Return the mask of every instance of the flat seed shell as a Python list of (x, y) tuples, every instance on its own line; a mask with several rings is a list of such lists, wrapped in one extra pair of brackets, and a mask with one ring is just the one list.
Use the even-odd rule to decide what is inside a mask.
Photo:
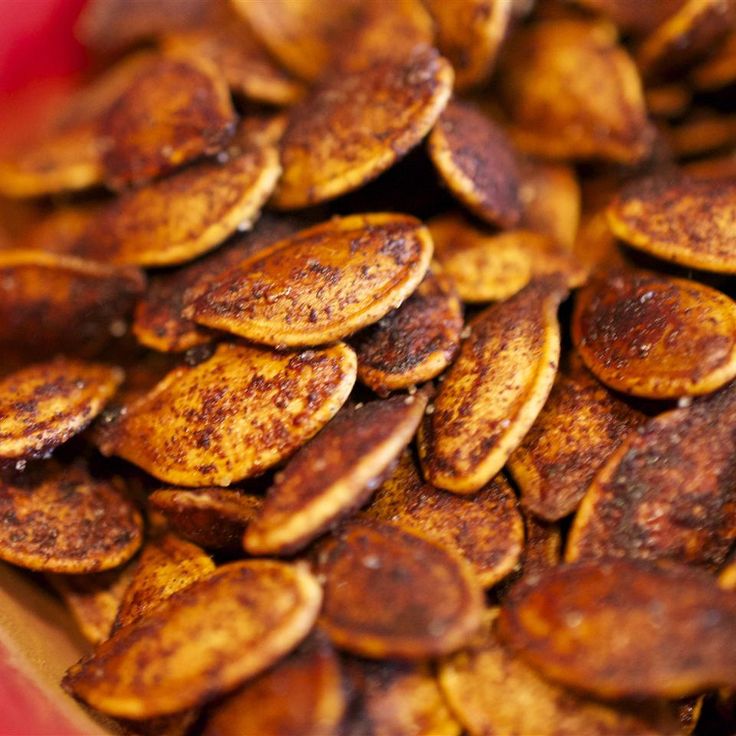
[(303, 568), (270, 561), (248, 561), (224, 565), (211, 575), (174, 594), (146, 617), (124, 628), (69, 670), (62, 684), (66, 690), (102, 712), (121, 717), (143, 719), (172, 713), (201, 704), (231, 690), (242, 682), (271, 666), (301, 641), (312, 628), (321, 603), (321, 591), (315, 579)]
[(404, 529), (414, 530), (465, 558), (470, 564), (479, 582), (486, 588), (493, 586), (511, 572), (519, 561), (524, 547), (524, 525), (513, 490), (500, 473), (488, 485), (472, 496), (459, 496), (433, 487), (422, 480), (410, 452), (405, 451), (393, 475), (382, 484), (364, 513), (366, 517), (392, 523)]
[(332, 736), (337, 733), (346, 705), (340, 663), (333, 648), (322, 635), (312, 635), (296, 650), (270, 670), (247, 683), (242, 689), (219, 705), (209, 719), (204, 731), (205, 736), (242, 736), (247, 733), (261, 736), (284, 736), (302, 734), (312, 736)]
[(636, 163), (648, 154), (652, 141), (640, 79), (633, 61), (617, 40), (611, 26), (593, 21), (558, 20), (541, 22), (515, 33), (504, 53), (498, 76), (501, 94), (512, 122), (512, 139), (524, 152), (554, 159), (585, 159), (594, 158), (629, 164)]
[(542, 521), (528, 512), (525, 516), (525, 544), (521, 571), (522, 575), (534, 575), (559, 564), (562, 559), (562, 532), (559, 524)]
[(428, 231), (412, 216), (380, 213), (336, 218), (281, 241), (248, 258), (213, 281), (209, 290), (195, 299), (184, 314), (200, 324), (235, 333), (250, 340), (276, 346), (320, 345), (344, 337), (378, 320), (395, 308), (416, 289), (428, 269), (432, 253), (432, 241)]
[(527, 285), (533, 277), (553, 273), (561, 273), (571, 285), (579, 285), (583, 279), (583, 273), (569, 253), (545, 235), (527, 230), (511, 230), (498, 233), (481, 230), (462, 215), (452, 213), (436, 217), (428, 224), (435, 247), (435, 257), (464, 302), (473, 303), (504, 300), (514, 295)]
[(678, 562), (716, 567), (723, 563), (736, 537), (736, 470), (733, 466), (733, 457), (736, 452), (736, 386), (731, 385), (721, 391), (696, 401), (689, 407), (662, 413), (628, 437), (598, 471), (580, 506), (568, 540), (567, 561), (605, 557), (666, 557)]
[(636, 181), (624, 188), (611, 204), (607, 212), (608, 222), (615, 235), (633, 247), (677, 264), (715, 272), (736, 273), (736, 181), (722, 180), (702, 180), (679, 176), (659, 176)]
[(127, 89), (100, 119), (100, 133), (108, 142), (103, 157), (106, 184), (116, 189), (145, 182), (203, 154), (217, 152), (231, 138), (235, 128), (235, 116), (226, 83), (215, 66), (204, 59), (161, 57), (158, 62), (147, 67), (133, 79)]
[(279, 474), (274, 484), (268, 491), (262, 508), (245, 532), (244, 545), (248, 553), (264, 555), (291, 554), (303, 548), (334, 523), (360, 508), (370, 497), (400, 453), (412, 440), (426, 407), (430, 392), (423, 390), (412, 396), (401, 396), (370, 402), (358, 407), (348, 407), (339, 412), (316, 437), (299, 451)]
[(142, 542), (142, 518), (135, 507), (112, 482), (93, 478), (82, 463), (64, 467), (48, 461), (23, 473), (8, 476), (0, 480), (0, 558), (13, 564), (37, 571), (75, 574), (101, 571), (119, 566), (134, 555)]
[(76, 249), (77, 254), (99, 261), (146, 266), (166, 266), (188, 261), (214, 248), (241, 227), (248, 226), (257, 218), (262, 206), (272, 191), (280, 171), (276, 149), (272, 145), (252, 146), (239, 147), (226, 162), (208, 161), (197, 163), (180, 172), (117, 198), (94, 219)]
[(736, 630), (736, 600), (731, 592), (719, 590), (710, 574), (682, 566), (658, 567), (641, 560), (596, 561), (552, 568), (541, 577), (520, 582), (504, 602), (499, 620), (499, 636), (545, 677), (604, 698), (645, 697), (677, 698), (736, 681), (736, 658), (732, 643)]
[(432, 49), (418, 47), (407, 60), (381, 60), (366, 69), (349, 74), (337, 74), (330, 77), (305, 100), (293, 108), (281, 148), (282, 176), (272, 199), (272, 205), (284, 209), (300, 208), (330, 199), (355, 189), (379, 175), (420, 142), (432, 127), (449, 99), (453, 77), (449, 64)]
[(380, 395), (427, 382), (444, 371), (458, 351), (463, 323), (462, 306), (450, 282), (436, 263), (430, 269), (413, 294), (398, 308), (388, 313), (384, 318), (357, 334), (352, 342), (358, 356), (358, 377), (366, 385)]
[(573, 341), (586, 366), (605, 384), (624, 393), (651, 398), (675, 398), (685, 395), (697, 395), (712, 392), (736, 376), (736, 304), (720, 292), (696, 282), (662, 276), (650, 272), (621, 270), (591, 282), (578, 293), (572, 321)]
[(564, 290), (557, 280), (535, 282), (508, 301), (489, 307), (470, 323), (470, 336), (464, 341), (459, 356), (448, 372), (433, 402), (433, 410), (420, 428), (419, 450), (424, 476), (432, 485), (459, 493), (476, 492), (498, 473), (531, 427), (551, 390), (557, 368), (560, 348), (560, 334), (556, 314), (558, 304), (564, 296)]
[(215, 565), (211, 558), (198, 547), (171, 534), (167, 534), (146, 544), (136, 564), (132, 579), (123, 596), (113, 627), (113, 632), (148, 614), (171, 595), (214, 572)]
[(466, 89), (487, 80), (491, 73), (497, 54), (506, 34), (513, 8), (512, 0), (460, 0), (450, 3), (439, 0), (425, 0), (425, 4), (433, 17), (437, 26), (437, 41), (439, 50), (448, 57), (454, 68), (456, 76), (456, 85), (458, 89)]
[(464, 645), (479, 624), (482, 607), (482, 590), (464, 561), (434, 543), (394, 526), (373, 522), (354, 522), (325, 544), (319, 551), (319, 570), (325, 580), (325, 597), (322, 619), (323, 626), (336, 645), (355, 654), (377, 659), (392, 658), (418, 659), (450, 652)]
[(241, 492), (236, 489), (207, 488), (194, 490), (172, 489), (160, 489), (149, 495), (149, 505), (165, 516), (170, 527), (183, 537), (207, 549), (224, 550), (228, 552), (242, 551), (242, 539), (245, 528), (258, 514), (263, 502), (260, 496)]
[(501, 127), (475, 107), (467, 103), (452, 100), (441, 114), (429, 138), (429, 153), (445, 183), (456, 197), (475, 214), (490, 224), (508, 228), (518, 223), (522, 212), (519, 194), (519, 169), (514, 150)]
[(508, 467), (521, 491), (521, 501), (524, 506), (538, 516), (549, 521), (556, 521), (575, 511), (599, 468), (631, 430), (643, 422), (645, 417), (614, 396), (592, 378), (584, 381), (559, 375), (549, 397), (535, 423), (520, 446), (509, 458)]
[(23, 458), (41, 457), (83, 430), (102, 410), (123, 380), (123, 372), (116, 368), (59, 357), (47, 363), (34, 364), (0, 379), (0, 463)]
[(211, 358), (193, 367), (180, 367), (171, 372), (148, 394), (130, 406), (118, 422), (113, 423), (100, 444), (103, 454), (116, 454), (133, 462), (163, 481), (184, 486), (228, 485), (237, 480), (258, 474), (290, 455), (327, 423), (346, 399), (355, 381), (356, 359), (350, 348), (340, 344), (321, 350), (289, 354), (233, 344), (221, 344)]
[(439, 677), (442, 690), (451, 708), (471, 736), (485, 736), (489, 734), (533, 734), (537, 736), (576, 736), (582, 734), (595, 734), (599, 736), (619, 736), (623, 734), (678, 734), (678, 723), (667, 713), (664, 706), (634, 709), (595, 701), (567, 690), (544, 679), (531, 667), (503, 647), (495, 632), (496, 609), (488, 609), (483, 625), (468, 649), (455, 654), (441, 662)]

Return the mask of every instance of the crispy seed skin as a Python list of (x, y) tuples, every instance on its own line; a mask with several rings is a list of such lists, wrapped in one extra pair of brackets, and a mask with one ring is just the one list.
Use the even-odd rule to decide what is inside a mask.
[(280, 171), (277, 153), (272, 145), (255, 145), (237, 149), (233, 156), (223, 164), (213, 161), (199, 162), (169, 177), (123, 195), (109, 204), (91, 223), (75, 249), (77, 254), (91, 259), (121, 264), (133, 264), (147, 267), (172, 265), (188, 261), (212, 249), (234, 233), (240, 224), (253, 222), (272, 190)]
[(224, 550), (228, 552), (242, 551), (241, 542), (245, 528), (258, 514), (263, 502), (261, 497), (234, 489), (207, 488), (194, 490), (174, 489), (159, 489), (149, 496), (149, 505), (164, 515), (170, 527), (183, 537), (208, 549)]
[(203, 59), (162, 57), (156, 63), (149, 66), (134, 78), (127, 89), (100, 119), (100, 133), (108, 143), (102, 158), (106, 183), (115, 189), (142, 183), (171, 170), (203, 154), (216, 152), (231, 138), (235, 128), (235, 117), (227, 87), (216, 66)]
[(591, 282), (577, 294), (572, 323), (573, 341), (587, 367), (606, 385), (632, 395), (655, 398), (670, 398), (708, 393), (730, 381), (736, 374), (736, 304), (720, 292), (693, 281), (662, 276), (649, 272), (620, 270)]
[(513, 0), (460, 0), (450, 3), (439, 0), (424, 0), (437, 25), (438, 48), (451, 62), (455, 71), (457, 89), (466, 89), (485, 81), (492, 71), (497, 54), (506, 34), (512, 12)]
[(123, 628), (69, 670), (62, 683), (66, 690), (102, 712), (121, 717), (143, 719), (172, 713), (204, 703), (226, 692), (275, 663), (306, 636), (314, 624), (321, 601), (320, 584), (303, 568), (270, 561), (247, 561), (224, 565), (211, 575), (174, 594), (148, 615)]
[(411, 441), (424, 413), (430, 393), (426, 388), (413, 396), (399, 396), (371, 402), (359, 407), (348, 407), (339, 412), (316, 437), (296, 454), (267, 493), (262, 509), (248, 527), (244, 539), (245, 549), (252, 554), (291, 554), (303, 548), (335, 522), (347, 516), (366, 502), (400, 453)]
[(536, 515), (549, 521), (556, 521), (575, 511), (600, 466), (624, 439), (628, 432), (643, 422), (645, 417), (614, 396), (592, 378), (581, 380), (559, 375), (549, 397), (535, 423), (520, 446), (509, 458), (508, 468), (521, 489), (522, 504)]
[(557, 279), (535, 282), (507, 301), (488, 308), (470, 323), (471, 333), (462, 345), (460, 354), (448, 372), (433, 402), (434, 410), (420, 427), (419, 452), (425, 478), (435, 486), (459, 493), (472, 493), (480, 489), (502, 468), (511, 452), (518, 446), (538, 415), (552, 387), (559, 359), (560, 335), (556, 312), (565, 290)]
[(660, 567), (638, 560), (591, 561), (553, 568), (540, 577), (520, 582), (511, 592), (503, 605), (499, 621), (499, 635), (515, 652), (546, 677), (575, 688), (607, 698), (644, 697), (678, 698), (736, 681), (736, 658), (731, 644), (736, 633), (736, 601), (731, 593), (719, 589), (710, 575), (694, 569), (680, 566)]
[(184, 317), (181, 313), (184, 308), (187, 292), (200, 293), (219, 275), (254, 253), (275, 242), (294, 233), (299, 227), (293, 219), (264, 215), (259, 218), (252, 231), (241, 236), (199, 260), (171, 273), (153, 276), (145, 294), (136, 306), (132, 331), (140, 343), (159, 351), (178, 352), (210, 342), (213, 338), (213, 332)]
[(435, 245), (435, 257), (465, 303), (479, 303), (508, 299), (527, 285), (534, 277), (554, 273), (561, 273), (571, 286), (581, 285), (584, 274), (568, 252), (545, 235), (527, 230), (511, 230), (499, 233), (482, 230), (459, 213), (450, 213), (433, 218), (428, 225)]
[(166, 535), (147, 543), (137, 561), (131, 582), (126, 589), (113, 626), (112, 633), (146, 615), (166, 599), (179, 590), (214, 572), (215, 565), (211, 558), (198, 547), (182, 540), (171, 534)]
[(352, 342), (358, 356), (358, 378), (379, 395), (387, 395), (390, 391), (403, 389), (429, 381), (444, 371), (458, 351), (463, 323), (462, 306), (450, 281), (436, 264), (431, 267), (413, 294), (398, 308), (388, 313), (384, 318), (357, 334)]
[(111, 340), (111, 329), (120, 323), (123, 327), (136, 299), (144, 289), (146, 279), (140, 269), (93, 263), (74, 257), (42, 252), (5, 250), (0, 252), (0, 277), (3, 287), (0, 291), (0, 345), (20, 351), (32, 358), (46, 357), (60, 352), (94, 358)]
[(534, 575), (559, 564), (562, 559), (562, 535), (560, 525), (556, 523), (545, 522), (526, 512), (524, 520), (525, 524), (525, 544), (522, 560), (521, 575)]
[(568, 542), (567, 561), (615, 556), (656, 558), (665, 557), (675, 561), (714, 568), (723, 563), (736, 535), (736, 468), (732, 459), (736, 453), (736, 387), (732, 384), (721, 391), (696, 401), (689, 407), (662, 413), (629, 436), (598, 471), (579, 509)]
[(600, 159), (629, 164), (635, 163), (648, 155), (653, 135), (647, 121), (645, 104), (639, 76), (633, 61), (623, 47), (619, 46), (610, 26), (592, 21), (558, 20), (540, 22), (515, 34), (504, 53), (499, 72), (500, 90), (512, 121), (511, 138), (525, 152), (553, 159)]
[(355, 381), (356, 359), (351, 349), (341, 344), (320, 350), (286, 353), (233, 344), (221, 344), (211, 358), (193, 367), (180, 367), (168, 374), (151, 392), (130, 405), (118, 422), (112, 424), (100, 443), (102, 453), (123, 456), (163, 481), (184, 486), (228, 485), (237, 480), (259, 474), (291, 454), (322, 427), (337, 411), (347, 397)]
[(415, 290), (428, 269), (433, 247), (429, 232), (412, 216), (380, 213), (337, 218), (296, 234), (253, 255), (215, 279), (207, 292), (196, 297), (184, 313), (198, 323), (235, 333), (250, 340), (276, 346), (320, 345), (344, 337), (380, 319), (397, 306)]
[(464, 645), (480, 622), (482, 590), (464, 562), (434, 543), (394, 526), (375, 522), (352, 522), (319, 550), (319, 570), (325, 579), (325, 598), (321, 621), (326, 631), (337, 646), (353, 653), (372, 658), (418, 659), (450, 652)]
[(404, 529), (415, 530), (465, 558), (471, 565), (479, 582), (486, 588), (493, 586), (511, 572), (519, 561), (524, 547), (524, 526), (515, 495), (503, 476), (499, 474), (488, 485), (472, 496), (462, 497), (433, 487), (422, 480), (410, 451), (402, 453), (398, 466), (391, 477), (382, 484), (364, 513), (366, 517), (392, 523)]
[(77, 574), (100, 571), (116, 567), (130, 559), (140, 546), (142, 539), (142, 519), (137, 510), (112, 482), (93, 478), (81, 462), (67, 467), (48, 461), (25, 472), (0, 478), (0, 559), (37, 571)]
[(71, 204), (58, 207), (39, 220), (31, 222), (28, 227), (21, 235), (15, 246), (17, 250), (36, 250), (67, 255), (72, 255), (79, 240), (86, 230), (93, 217), (101, 210), (98, 204), (80, 205)]
[(452, 710), (472, 736), (483, 736), (489, 734), (534, 734), (538, 736), (577, 736), (584, 734), (599, 736), (619, 736), (623, 734), (679, 734), (678, 724), (662, 704), (635, 708), (602, 703), (567, 690), (544, 679), (520, 658), (506, 650), (497, 637), (495, 626), (498, 609), (487, 609), (483, 625), (468, 648), (443, 660), (440, 666), (439, 679), (442, 690)]
[(117, 368), (59, 357), (49, 362), (35, 364), (22, 369), (0, 380), (0, 463), (17, 459), (41, 457), (83, 430), (102, 410), (123, 380), (123, 372)]
[(720, 273), (736, 273), (736, 182), (727, 180), (699, 180), (685, 176), (661, 175), (638, 180), (625, 187), (607, 209), (607, 219), (614, 234), (633, 247), (677, 264)]
[(460, 201), (477, 215), (490, 224), (505, 228), (512, 227), (519, 222), (522, 210), (519, 195), (519, 168), (514, 151), (502, 128), (471, 104), (452, 100), (440, 116), (429, 138), (429, 154), (446, 184)]
[(355, 189), (382, 173), (421, 141), (430, 130), (447, 103), (452, 87), (453, 74), (450, 65), (432, 49), (419, 47), (407, 60), (380, 60), (369, 68), (349, 74), (336, 74), (330, 77), (306, 99), (291, 110), (288, 127), (282, 140), (281, 157), (283, 172), (271, 202), (274, 206), (284, 209), (300, 208), (328, 200)]
[(269, 671), (249, 682), (240, 690), (217, 707), (208, 721), (204, 731), (205, 736), (240, 736), (250, 733), (260, 736), (278, 736), (303, 734), (313, 736), (331, 736), (337, 733), (346, 706), (340, 662), (333, 648), (321, 633), (315, 632), (295, 651)]

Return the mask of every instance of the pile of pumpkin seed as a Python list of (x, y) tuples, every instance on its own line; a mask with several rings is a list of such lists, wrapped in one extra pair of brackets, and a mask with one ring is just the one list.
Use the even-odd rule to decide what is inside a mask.
[(132, 734), (430, 736), (734, 733), (736, 715), (736, 415), (736, 0), (90, 0), (76, 30), (95, 58), (94, 71), (34, 142), (0, 160), (0, 559), (35, 572), (65, 601), (91, 650), (65, 674), (64, 690)]

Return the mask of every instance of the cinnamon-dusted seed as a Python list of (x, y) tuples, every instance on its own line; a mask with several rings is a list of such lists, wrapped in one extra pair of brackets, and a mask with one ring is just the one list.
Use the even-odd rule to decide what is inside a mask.
[(432, 241), (428, 231), (415, 218), (405, 215), (377, 213), (336, 218), (287, 238), (249, 257), (212, 281), (208, 290), (194, 299), (183, 314), (203, 325), (232, 332), (250, 340), (276, 346), (320, 345), (344, 337), (378, 320), (401, 304), (417, 287), (428, 269), (432, 253)]
[(71, 204), (58, 207), (30, 225), (20, 236), (15, 245), (15, 250), (34, 250), (73, 256), (78, 243), (91, 222), (99, 213), (101, 209), (101, 205), (97, 203), (87, 205)]
[(102, 410), (123, 380), (123, 372), (117, 368), (60, 357), (48, 362), (31, 365), (7, 376), (0, 380), (0, 462), (41, 457), (83, 430)]
[(514, 150), (500, 126), (469, 103), (452, 100), (441, 114), (428, 139), (430, 156), (446, 184), (457, 198), (474, 213), (490, 224), (508, 228), (518, 223), (522, 212), (522, 205), (519, 195), (519, 169)]
[(298, 452), (280, 473), (273, 486), (268, 490), (264, 504), (256, 517), (248, 526), (243, 541), (246, 550), (252, 554), (268, 555), (291, 554), (303, 548), (331, 525), (358, 509), (368, 500), (405, 447), (410, 443), (422, 418), (431, 392), (424, 389), (412, 396), (398, 396), (344, 409), (336, 415), (318, 435)]
[(322, 596), (318, 582), (302, 567), (264, 560), (232, 563), (171, 596), (147, 616), (121, 629), (91, 654), (69, 669), (62, 683), (66, 690), (102, 712), (121, 717), (143, 719), (173, 713), (205, 703), (235, 688), (242, 682), (268, 668), (298, 644), (310, 631), (318, 614)]
[(723, 294), (698, 282), (664, 276), (645, 271), (619, 270), (591, 282), (577, 294), (572, 323), (573, 341), (587, 367), (604, 383), (614, 389), (637, 396), (656, 398), (675, 398), (710, 393), (736, 376), (736, 304)]
[(325, 579), (325, 598), (321, 622), (334, 643), (350, 652), (372, 658), (420, 659), (456, 650), (467, 642), (479, 624), (482, 607), (482, 590), (466, 563), (437, 544), (393, 525), (366, 521), (351, 523), (318, 550), (318, 571)]
[(356, 355), (345, 345), (339, 343), (329, 348), (291, 353), (284, 353), (236, 344), (221, 344), (211, 358), (193, 367), (183, 366), (172, 371), (150, 392), (127, 407), (125, 413), (108, 427), (99, 444), (104, 454), (115, 454), (130, 460), (161, 480), (183, 486), (228, 485), (240, 479), (258, 474), (289, 456), (327, 423), (345, 401), (355, 381)]
[(140, 514), (113, 481), (94, 478), (82, 461), (67, 465), (47, 461), (30, 467), (24, 472), (8, 473), (0, 479), (0, 559), (36, 571), (72, 574), (95, 572), (115, 568), (130, 559), (140, 546), (142, 539), (142, 520)]
[(565, 289), (557, 278), (534, 282), (507, 301), (488, 308), (470, 323), (470, 334), (463, 344), (459, 356), (446, 375), (433, 402), (433, 413), (427, 415), (419, 433), (419, 451), (425, 478), (435, 486), (459, 493), (472, 493), (480, 489), (500, 470), (531, 427), (548, 396), (556, 373), (560, 349), (560, 331), (556, 314), (558, 305), (565, 295)]
[(524, 549), (524, 526), (516, 498), (506, 479), (500, 474), (478, 492), (470, 496), (460, 496), (433, 487), (422, 480), (411, 453), (405, 450), (400, 459), (398, 466), (391, 477), (382, 484), (364, 513), (366, 517), (393, 523), (404, 529), (415, 530), (465, 558), (470, 564), (479, 582), (486, 588), (493, 586), (511, 572), (517, 564)]
[(336, 74), (329, 77), (306, 99), (292, 108), (287, 129), (281, 144), (281, 158), (283, 173), (272, 199), (272, 204), (281, 209), (296, 209), (331, 199), (360, 187), (387, 169), (421, 141), (430, 130), (447, 103), (451, 92), (453, 76), (449, 64), (432, 49), (419, 47), (406, 59), (378, 61), (368, 68), (347, 74)]
[(522, 575), (534, 575), (559, 564), (562, 559), (562, 531), (559, 523), (545, 522), (527, 512), (524, 514), (525, 530), (525, 544), (520, 571)]
[(736, 600), (731, 592), (720, 590), (711, 575), (685, 566), (659, 566), (640, 560), (621, 559), (584, 562), (554, 568), (518, 584), (505, 600), (499, 620), (499, 637), (546, 678), (604, 698), (677, 698), (719, 686), (736, 684), (736, 654), (731, 644), (736, 632)]

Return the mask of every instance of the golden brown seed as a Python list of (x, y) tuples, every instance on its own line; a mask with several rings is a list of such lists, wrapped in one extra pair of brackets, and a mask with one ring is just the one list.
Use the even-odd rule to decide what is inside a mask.
[(53, 461), (48, 461), (0, 479), (0, 558), (13, 564), (39, 571), (72, 574), (95, 572), (117, 567), (132, 557), (140, 546), (142, 539), (142, 519), (136, 508), (119, 490), (116, 484), (108, 480), (93, 478), (83, 463), (62, 466)]
[(702, 62), (690, 72), (690, 79), (697, 90), (711, 90), (725, 87), (736, 81), (736, 32), (731, 31), (722, 44)]
[(718, 583), (721, 588), (731, 591), (736, 589), (736, 557), (732, 554), (727, 562), (720, 571), (718, 578)]
[(591, 561), (553, 568), (537, 578), (528, 578), (513, 589), (503, 605), (499, 621), (499, 637), (545, 677), (604, 698), (682, 697), (721, 685), (736, 683), (736, 656), (731, 644), (736, 633), (736, 600), (730, 592), (719, 590), (710, 574), (682, 566), (661, 567), (639, 560)]
[(92, 357), (108, 344), (113, 336), (126, 329), (125, 319), (145, 285), (145, 279), (141, 271), (133, 267), (121, 267), (94, 263), (74, 257), (36, 251), (5, 250), (0, 252), (0, 279), (4, 287), (0, 290), (0, 344), (36, 358), (61, 352)]
[(634, 0), (573, 0), (579, 5), (594, 12), (606, 16), (622, 30), (637, 36), (647, 33), (655, 29), (684, 4), (685, 0), (649, 0), (645, 3)]
[(66, 690), (102, 712), (121, 717), (143, 719), (173, 713), (202, 704), (237, 687), (240, 683), (271, 666), (300, 642), (309, 632), (319, 611), (321, 596), (319, 584), (304, 568), (271, 561), (246, 561), (224, 565), (211, 575), (174, 594), (147, 616), (123, 628), (69, 670), (62, 684)]
[(566, 291), (557, 279), (535, 282), (507, 301), (488, 308), (469, 323), (470, 335), (462, 345), (460, 354), (448, 372), (434, 400), (432, 413), (427, 415), (419, 433), (419, 450), (424, 476), (432, 485), (459, 493), (474, 493), (498, 473), (531, 427), (551, 390), (557, 368), (560, 348), (560, 334), (556, 311)]
[(195, 298), (183, 314), (200, 324), (228, 331), (254, 341), (276, 346), (320, 345), (347, 336), (379, 319), (398, 306), (417, 288), (429, 267), (433, 246), (429, 233), (416, 218), (404, 215), (380, 213), (336, 218), (287, 238), (251, 256), (212, 281), (209, 290)]
[(106, 184), (116, 189), (140, 184), (169, 171), (205, 153), (216, 153), (231, 138), (235, 127), (235, 116), (227, 86), (216, 66), (204, 58), (162, 57), (156, 63), (149, 65), (140, 72), (100, 120), (100, 134), (106, 142), (103, 163)]
[(479, 624), (482, 607), (482, 590), (466, 563), (435, 543), (391, 525), (374, 522), (353, 522), (319, 548), (318, 569), (325, 581), (322, 624), (334, 643), (347, 651), (366, 657), (382, 659), (386, 658), (419, 659), (450, 652), (464, 645)]
[(736, 304), (723, 294), (697, 282), (673, 278), (643, 271), (620, 270), (590, 282), (577, 296), (572, 323), (573, 341), (587, 367), (607, 386), (632, 395), (656, 398), (674, 398), (704, 394), (715, 390), (736, 376)]
[(121, 196), (109, 204), (92, 222), (75, 249), (76, 253), (94, 260), (123, 264), (133, 264), (150, 267), (172, 265), (188, 261), (212, 249), (240, 228), (249, 228), (274, 187), (280, 171), (277, 153), (273, 145), (246, 145), (236, 146), (226, 162), (206, 161), (195, 164), (166, 178)]
[(645, 89), (646, 106), (651, 116), (667, 118), (679, 118), (686, 113), (692, 100), (692, 92), (689, 86), (678, 82), (674, 82)]
[(217, 707), (208, 721), (204, 731), (205, 736), (242, 736), (249, 733), (261, 736), (284, 736), (302, 734), (312, 736), (332, 736), (337, 733), (346, 705), (340, 663), (334, 650), (321, 633), (316, 632), (297, 649), (267, 672), (251, 681)]
[(459, 0), (449, 3), (439, 0), (425, 0), (426, 5), (434, 19), (437, 26), (437, 43), (440, 50), (451, 62), (455, 71), (457, 89), (466, 89), (486, 81), (492, 72), (497, 54), (506, 34), (512, 11), (512, 0)]
[(524, 517), (525, 525), (525, 544), (522, 561), (521, 575), (534, 575), (559, 564), (562, 559), (562, 532), (559, 524), (542, 521), (530, 513), (526, 513)]
[(716, 394), (695, 401), (692, 406), (663, 413), (629, 435), (598, 471), (580, 506), (568, 542), (566, 560), (621, 556), (658, 558), (667, 557), (679, 562), (715, 567), (722, 564), (736, 536), (736, 500), (733, 495), (736, 479), (733, 457), (736, 452), (736, 387), (732, 384)]
[(59, 357), (49, 362), (34, 364), (0, 379), (0, 462), (41, 457), (83, 430), (102, 410), (123, 380), (123, 372), (117, 368)]
[(592, 21), (560, 20), (541, 22), (515, 33), (504, 53), (499, 74), (500, 89), (512, 123), (512, 139), (524, 152), (554, 159), (600, 159), (629, 164), (635, 163), (648, 155), (653, 135), (647, 121), (645, 104), (638, 72), (628, 53), (617, 43), (615, 33), (609, 25)]
[(357, 334), (352, 342), (358, 356), (358, 378), (367, 386), (383, 397), (392, 391), (424, 383), (442, 373), (456, 355), (463, 325), (462, 306), (449, 279), (444, 275), (438, 264), (434, 264), (411, 296), (398, 308), (388, 313), (384, 318)]
[(213, 573), (215, 569), (215, 565), (211, 558), (198, 547), (182, 540), (171, 534), (166, 534), (147, 543), (137, 561), (131, 582), (126, 590), (117, 613), (113, 628), (114, 632), (140, 618), (146, 616), (166, 599), (176, 592)]
[(559, 374), (549, 397), (535, 423), (520, 446), (509, 458), (508, 467), (521, 492), (522, 505), (541, 518), (551, 521), (559, 520), (575, 511), (599, 467), (633, 429), (643, 422), (645, 417), (618, 399), (592, 378), (582, 381)]
[(501, 127), (475, 107), (467, 103), (453, 100), (447, 106), (439, 118), (428, 139), (430, 155), (445, 183), (457, 198), (474, 213), (490, 224), (505, 228), (515, 226), (521, 217), (522, 207), (519, 195), (519, 169), (514, 150)]
[(235, 552), (242, 552), (242, 539), (245, 528), (258, 514), (263, 502), (261, 497), (234, 489), (207, 488), (198, 490), (166, 489), (157, 490), (149, 496), (149, 503), (151, 507), (165, 516), (169, 526), (181, 536), (205, 548)]
[(289, 555), (303, 548), (335, 523), (349, 515), (366, 503), (401, 452), (411, 441), (422, 418), (431, 392), (425, 389), (412, 396), (399, 396), (342, 409), (314, 439), (299, 451), (280, 473), (273, 486), (268, 490), (263, 507), (247, 528), (243, 542), (246, 550), (253, 555)]
[(664, 129), (663, 135), (673, 155), (679, 159), (705, 155), (725, 150), (733, 149), (736, 144), (736, 115), (725, 115), (716, 111), (696, 111), (683, 121)]
[(172, 371), (149, 393), (127, 407), (127, 412), (111, 425), (99, 444), (103, 453), (122, 456), (165, 482), (186, 486), (228, 485), (235, 481), (258, 474), (289, 456), (327, 423), (345, 401), (355, 381), (356, 357), (348, 347), (339, 343), (329, 348), (292, 353), (282, 353), (236, 344), (221, 344), (211, 358), (193, 367), (183, 366)]
[(625, 267), (628, 262), (626, 255), (618, 245), (608, 223), (605, 210), (590, 212), (583, 220), (573, 246), (573, 256), (586, 274), (603, 274)]
[(595, 701), (547, 681), (521, 659), (504, 648), (498, 639), (495, 628), (498, 609), (490, 609), (485, 612), (484, 623), (469, 648), (447, 658), (440, 664), (439, 677), (442, 690), (451, 708), (471, 736), (485, 736), (489, 734), (533, 734), (537, 736), (573, 736), (593, 733), (597, 736), (619, 736), (623, 734), (678, 734), (678, 725), (663, 703), (650, 706), (618, 706)]
[(688, 177), (670, 175), (646, 178), (632, 183), (624, 188), (611, 204), (607, 212), (609, 224), (614, 234), (633, 247), (677, 264), (715, 272), (736, 273), (736, 182), (692, 179)]
[(527, 285), (533, 277), (554, 273), (562, 274), (569, 284), (575, 286), (582, 282), (583, 272), (568, 252), (545, 235), (527, 230), (511, 230), (499, 233), (482, 230), (459, 213), (449, 213), (435, 218), (428, 224), (435, 246), (435, 257), (441, 265), (444, 273), (451, 281), (463, 301), (473, 303), (504, 300), (514, 295)]
[(79, 240), (86, 230), (92, 220), (100, 211), (100, 205), (96, 204), (86, 205), (73, 204), (59, 206), (37, 221), (32, 222), (26, 230), (22, 232), (15, 245), (16, 250), (34, 250), (55, 253), (72, 256)]
[(729, 180), (736, 177), (736, 156), (732, 153), (709, 157), (689, 162), (683, 165), (683, 171), (689, 176), (699, 179), (720, 179)]
[(387, 169), (421, 141), (430, 130), (447, 103), (451, 92), (453, 76), (450, 65), (432, 49), (419, 47), (407, 59), (379, 61), (367, 68), (353, 73), (332, 75), (307, 98), (292, 109), (281, 147), (282, 175), (271, 202), (280, 209), (295, 209), (331, 199), (360, 187)]
[(252, 231), (238, 236), (216, 250), (176, 271), (153, 276), (145, 294), (136, 306), (132, 330), (140, 343), (155, 350), (170, 352), (178, 352), (211, 342), (215, 333), (183, 316), (182, 311), (189, 293), (200, 294), (221, 274), (264, 247), (292, 234), (300, 227), (292, 218), (277, 218), (266, 214), (259, 218)]
[(349, 658), (346, 662), (346, 668), (357, 702), (352, 705), (345, 730), (346, 736), (356, 736), (367, 731), (376, 736), (394, 736), (414, 734), (431, 734), (435, 736), (459, 736), (462, 730), (460, 725), (448, 709), (429, 663), (414, 663), (394, 661), (378, 662)]
[(411, 453), (405, 450), (393, 475), (382, 484), (364, 513), (366, 517), (392, 523), (404, 529), (416, 531), (458, 554), (470, 563), (479, 582), (486, 588), (493, 586), (511, 572), (518, 563), (524, 548), (524, 526), (515, 495), (503, 475), (499, 474), (485, 487), (472, 496), (459, 496), (433, 487), (422, 480)]

